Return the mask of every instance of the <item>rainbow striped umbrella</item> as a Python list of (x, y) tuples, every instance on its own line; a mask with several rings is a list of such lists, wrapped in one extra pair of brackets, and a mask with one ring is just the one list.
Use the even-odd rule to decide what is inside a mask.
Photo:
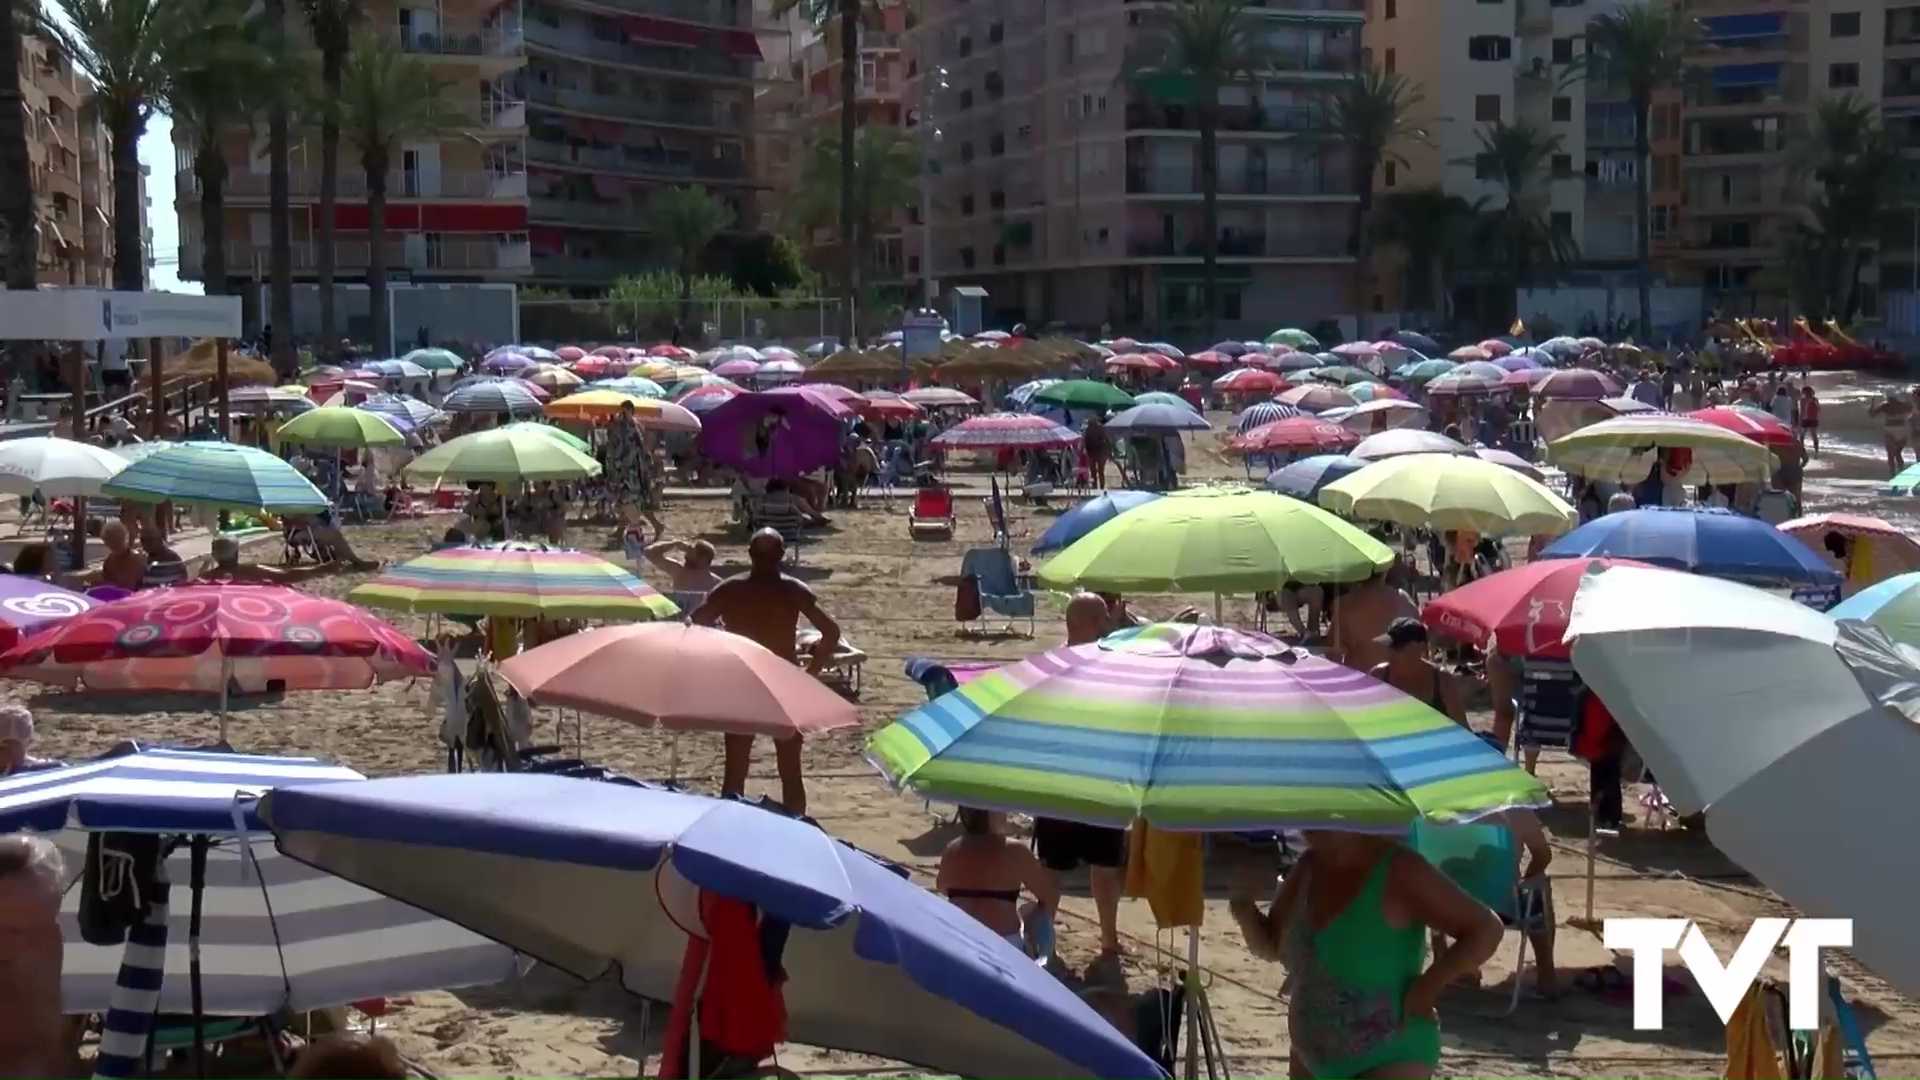
[(621, 567), (587, 552), (553, 549), (522, 543), (446, 548), (391, 568), (350, 592), (348, 600), (364, 605), (422, 613), (640, 621), (673, 617), (680, 612), (673, 602)]
[(1425, 704), (1365, 674), (1293, 649), (1271, 637), (1212, 626), (1157, 624), (1115, 633), (1092, 645), (1059, 648), (975, 678), (878, 732), (868, 744), (868, 758), (897, 786), (910, 787), (920, 796), (980, 808), (1021, 811), (1117, 828), (1139, 816), (1164, 829), (1197, 831), (1320, 827), (1359, 831), (1403, 831), (1416, 819), (1460, 823), (1513, 807), (1546, 805), (1546, 789), (1487, 743)]

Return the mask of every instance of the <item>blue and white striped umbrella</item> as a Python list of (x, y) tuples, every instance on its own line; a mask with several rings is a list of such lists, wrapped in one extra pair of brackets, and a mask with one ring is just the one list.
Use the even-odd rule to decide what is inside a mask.
[(1028, 408), (1035, 394), (1044, 389), (1063, 381), (1056, 378), (1044, 378), (1025, 383), (1008, 392), (1006, 398), (1009, 404), (1022, 409)]
[(358, 408), (384, 416), (404, 420), (410, 427), (415, 428), (446, 419), (447, 414), (427, 403), (407, 395), (385, 395), (368, 399), (360, 404)]
[(374, 372), (384, 377), (397, 379), (420, 380), (430, 378), (432, 373), (415, 363), (404, 359), (389, 359), (375, 361), (361, 365), (366, 370)]
[(442, 403), (443, 410), (450, 413), (508, 413), (512, 415), (539, 415), (545, 410), (541, 402), (524, 384), (509, 380), (473, 383), (454, 390)]
[(190, 441), (170, 444), (144, 454), (102, 486), (101, 493), (107, 497), (146, 503), (171, 502), (208, 507), (271, 512), (278, 514), (311, 514), (326, 510), (330, 501), (304, 476), (284, 460), (261, 449), (226, 442)]
[[(314, 759), (242, 755), (218, 751), (144, 750), (65, 768), (25, 773), (0, 781), (0, 831), (46, 831), (67, 856), (68, 872), (76, 883), (84, 866), (89, 831), (108, 831), (210, 836), (202, 901), (201, 974), (204, 1015), (260, 1017), (284, 1009), (298, 1012), (440, 988), (487, 984), (512, 976), (516, 964), (510, 951), (460, 927), (278, 854), (270, 835), (254, 813), (254, 798), (272, 788), (361, 780), (360, 773)], [(80, 888), (68, 887), (60, 918), (64, 941), (63, 1008), (69, 1013), (108, 1013), (123, 958), (123, 948), (86, 945), (77, 931)], [(188, 936), (190, 867), (188, 845), (181, 845), (166, 865), (172, 886), (171, 926), (157, 1008), (168, 1013), (191, 1013)]]
[(1234, 420), (1235, 432), (1242, 434), (1264, 425), (1308, 414), (1297, 408), (1271, 401), (1255, 403), (1241, 412)]

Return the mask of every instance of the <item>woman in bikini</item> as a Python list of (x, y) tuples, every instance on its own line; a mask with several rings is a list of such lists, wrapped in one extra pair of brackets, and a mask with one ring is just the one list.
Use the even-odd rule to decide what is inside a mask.
[(1027, 910), (1028, 922), (1038, 925), (1032, 916), (1039, 915), (1049, 921), (1059, 906), (1060, 894), (1056, 878), (1027, 847), (994, 832), (988, 811), (961, 807), (957, 815), (963, 834), (948, 845), (937, 868), (936, 889), (960, 909), (1027, 954), (1035, 953), (1023, 931), (1022, 888), (1032, 893), (1038, 903)]
[(1374, 666), (1369, 673), (1375, 678), (1427, 704), (1435, 711), (1470, 729), (1462, 702), (1453, 678), (1428, 658), (1429, 635), (1426, 627), (1415, 617), (1401, 617), (1393, 620), (1386, 633), (1377, 640), (1387, 648), (1387, 660)]
[(1883, 439), (1891, 477), (1899, 473), (1904, 465), (1904, 452), (1911, 433), (1912, 404), (1900, 396), (1899, 391), (1888, 389), (1883, 400), (1870, 408), (1870, 414), (1881, 417), (1883, 425)]

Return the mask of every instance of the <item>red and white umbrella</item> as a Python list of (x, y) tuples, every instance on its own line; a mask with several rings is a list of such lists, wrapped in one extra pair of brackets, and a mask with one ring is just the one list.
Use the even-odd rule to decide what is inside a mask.
[(923, 408), (961, 407), (977, 405), (978, 400), (960, 391), (946, 387), (924, 387), (910, 390), (902, 395), (903, 399)]
[(1223, 352), (1204, 350), (1187, 355), (1186, 362), (1190, 365), (1213, 367), (1222, 367), (1232, 365), (1236, 358)]
[(1217, 379), (1212, 384), (1212, 388), (1217, 391), (1239, 394), (1266, 394), (1281, 390), (1288, 386), (1285, 380), (1273, 372), (1255, 368), (1241, 368)]
[(1321, 384), (1295, 386), (1278, 394), (1275, 399), (1281, 403), (1312, 412), (1320, 412), (1337, 408), (1356, 408), (1360, 403), (1353, 395), (1338, 387)]
[(862, 395), (861, 403), (854, 406), (862, 415), (881, 420), (898, 419), (911, 419), (925, 414), (922, 408), (898, 394), (890, 391), (870, 391)]
[(1339, 451), (1358, 445), (1360, 437), (1342, 426), (1309, 417), (1294, 417), (1258, 427), (1229, 441), (1230, 448), (1242, 453), (1317, 451)]
[(1772, 448), (1796, 446), (1799, 440), (1792, 430), (1772, 415), (1755, 410), (1726, 407), (1701, 408), (1686, 415), (1746, 437)]
[(934, 446), (947, 450), (1022, 450), (1055, 449), (1075, 445), (1080, 441), (1080, 435), (1041, 416), (1024, 413), (996, 413), (969, 419), (939, 434), (931, 440)]
[(1109, 369), (1124, 368), (1157, 372), (1175, 370), (1179, 364), (1163, 354), (1151, 352), (1137, 352), (1116, 355), (1106, 360), (1105, 364)]

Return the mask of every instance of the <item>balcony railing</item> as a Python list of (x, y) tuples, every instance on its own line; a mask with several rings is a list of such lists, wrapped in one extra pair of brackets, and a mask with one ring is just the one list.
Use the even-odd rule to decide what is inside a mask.
[(517, 28), (469, 24), (447, 23), (432, 30), (391, 28), (389, 32), (400, 44), (404, 51), (435, 56), (504, 57), (518, 56), (524, 51), (522, 37)]
[[(1247, 7), (1256, 12), (1265, 11), (1284, 12), (1295, 11), (1364, 14), (1366, 10), (1366, 0), (1249, 0)], [(1126, 0), (1127, 4), (1142, 3), (1166, 3), (1168, 0)]]
[[(1228, 195), (1311, 196), (1351, 197), (1355, 194), (1316, 172), (1272, 172), (1223, 170), (1218, 178), (1218, 194)], [(1126, 190), (1128, 194), (1184, 195), (1202, 195), (1198, 172), (1181, 170), (1129, 169), (1126, 175)]]
[[(392, 200), (445, 198), (460, 199), (515, 199), (527, 196), (525, 172), (497, 173), (461, 170), (443, 170), (433, 177), (397, 171), (387, 177), (387, 197)], [(224, 194), (233, 198), (266, 198), (269, 194), (269, 175), (252, 172), (239, 163), (231, 163)], [(356, 168), (346, 168), (338, 176), (337, 197), (360, 202), (368, 196), (364, 173)], [(317, 173), (295, 173), (290, 176), (290, 197), (308, 199), (319, 197), (320, 179)], [(200, 192), (198, 181), (188, 169), (176, 172), (176, 192), (183, 197), (197, 198)]]
[[(1287, 106), (1275, 108), (1221, 108), (1216, 115), (1217, 130), (1224, 132), (1279, 132), (1302, 133), (1319, 130), (1323, 123), (1321, 111), (1309, 106)], [(1129, 103), (1125, 119), (1129, 129), (1197, 131), (1197, 115), (1190, 107), (1178, 105), (1158, 105), (1143, 103)]]
[(661, 17), (720, 26), (737, 26), (739, 20), (726, 14), (718, 0), (590, 0), (595, 6), (611, 8), (639, 15)]
[(525, 37), (528, 44), (574, 57), (586, 57), (635, 67), (739, 80), (773, 77), (773, 69), (744, 58), (730, 56), (717, 51), (661, 47), (628, 42), (601, 41), (590, 36), (544, 25), (536, 21), (525, 24)]
[(593, 149), (540, 140), (530, 139), (527, 143), (527, 154), (530, 160), (574, 165), (598, 171), (647, 176), (728, 181), (744, 181), (750, 176), (744, 163), (724, 160), (696, 160), (691, 153), (683, 151), (645, 150), (636, 147)]
[(648, 224), (645, 209), (617, 204), (587, 202), (563, 199), (537, 198), (530, 202), (529, 219), (536, 222), (557, 221), (573, 224), (634, 228), (643, 228)]
[(529, 99), (538, 104), (552, 105), (565, 110), (651, 122), (734, 132), (742, 130), (743, 120), (738, 103), (714, 103), (709, 106), (649, 103), (633, 97), (536, 85), (530, 90)]
[[(514, 272), (527, 270), (532, 263), (527, 242), (444, 238), (434, 242), (412, 243), (389, 240), (384, 246), (387, 270), (467, 272), (488, 271)], [(224, 249), (229, 273), (239, 276), (263, 276), (270, 263), (270, 246), (246, 241), (228, 241)], [(335, 268), (340, 271), (366, 270), (373, 247), (367, 240), (346, 239), (335, 242)], [(201, 246), (198, 237), (183, 232), (179, 255), (182, 270), (196, 273), (201, 267)], [(293, 268), (297, 272), (314, 270), (317, 266), (318, 245), (311, 242), (293, 243)]]
[[(1217, 253), (1224, 258), (1342, 258), (1350, 256), (1345, 240), (1338, 236), (1278, 236), (1261, 233), (1236, 233), (1221, 236)], [(1203, 257), (1203, 244), (1199, 238), (1172, 240), (1162, 237), (1133, 236), (1128, 239), (1127, 254), (1135, 258)]]

